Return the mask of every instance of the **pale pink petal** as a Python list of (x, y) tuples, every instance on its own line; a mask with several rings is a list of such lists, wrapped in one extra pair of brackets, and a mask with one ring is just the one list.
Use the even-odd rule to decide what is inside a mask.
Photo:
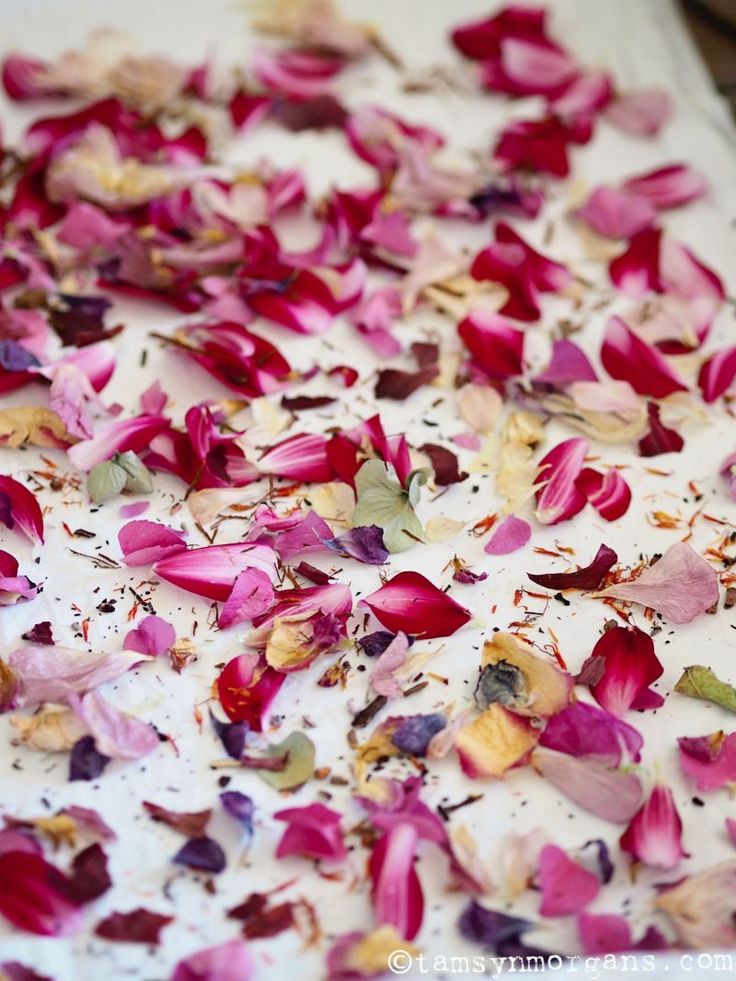
[(402, 667), (406, 660), (409, 647), (408, 639), (404, 633), (399, 632), (381, 654), (372, 668), (369, 675), (369, 681), (375, 692), (388, 698), (398, 697), (401, 693), (401, 687), (398, 682), (393, 676), (394, 672)]
[(585, 810), (605, 820), (621, 824), (627, 823), (638, 809), (642, 797), (642, 787), (639, 779), (634, 773), (612, 768), (597, 757), (574, 757), (547, 749), (539, 748), (533, 753), (532, 762), (536, 770), (551, 784)]
[(616, 126), (629, 134), (648, 137), (656, 135), (670, 117), (672, 110), (671, 98), (666, 91), (656, 88), (636, 90), (616, 97), (606, 108), (604, 112), (607, 119)]
[(688, 623), (715, 605), (719, 598), (719, 584), (717, 572), (685, 542), (679, 542), (672, 545), (655, 564), (646, 568), (637, 579), (612, 585), (597, 595), (610, 596), (639, 603), (653, 608), (672, 623)]
[(113, 759), (138, 760), (159, 748), (160, 740), (154, 728), (135, 717), (126, 714), (108, 702), (96, 691), (90, 691), (80, 699), (76, 696), (70, 696), (70, 703), (87, 727), (94, 738), (97, 751)]
[(608, 187), (598, 187), (590, 196), (576, 215), (601, 236), (613, 239), (628, 239), (651, 224), (655, 220), (657, 213), (655, 206), (644, 196)]
[(628, 193), (645, 197), (657, 210), (681, 206), (705, 195), (709, 190), (709, 182), (705, 177), (685, 164), (673, 164), (627, 179), (621, 188)]
[(101, 654), (45, 645), (30, 645), (15, 650), (9, 655), (8, 663), (19, 684), (19, 704), (35, 705), (44, 702), (64, 702), (71, 693), (83, 693), (118, 677), (145, 659), (139, 652), (121, 651)]

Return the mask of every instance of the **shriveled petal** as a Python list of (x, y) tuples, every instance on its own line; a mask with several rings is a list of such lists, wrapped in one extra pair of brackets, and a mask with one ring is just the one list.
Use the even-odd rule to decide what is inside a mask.
[(19, 686), (19, 700), (21, 704), (34, 705), (44, 702), (64, 702), (71, 693), (82, 693), (120, 676), (136, 664), (144, 660), (139, 652), (121, 651), (102, 654), (44, 645), (30, 645), (15, 650), (9, 655), (8, 662)]

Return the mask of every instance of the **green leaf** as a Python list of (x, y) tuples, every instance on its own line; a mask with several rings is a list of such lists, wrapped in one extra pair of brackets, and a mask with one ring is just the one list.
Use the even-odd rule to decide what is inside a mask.
[(108, 461), (95, 465), (90, 471), (87, 478), (87, 488), (90, 499), (96, 503), (101, 503), (117, 496), (125, 487), (128, 476), (125, 470), (112, 461)]
[(365, 462), (355, 476), (357, 499), (353, 520), (354, 527), (376, 525), (382, 529), (385, 547), (392, 553), (401, 552), (412, 546), (417, 539), (422, 540), (424, 529), (413, 510), (419, 499), (421, 485), (426, 482), (427, 474), (425, 470), (414, 471), (409, 477), (407, 490), (403, 488), (392, 467), (386, 465), (381, 460), (373, 459)]
[(257, 775), (264, 781), (278, 790), (291, 789), (301, 786), (313, 777), (314, 770), (315, 750), (313, 742), (302, 732), (294, 732), (280, 743), (269, 746), (265, 756), (278, 758), (288, 754), (286, 765), (283, 770), (256, 770)]
[(736, 688), (720, 680), (709, 667), (698, 665), (686, 667), (674, 690), (686, 696), (700, 699), (714, 703), (729, 711), (736, 713)]
[(127, 475), (125, 490), (132, 493), (150, 494), (153, 490), (153, 483), (150, 473), (137, 455), (131, 451), (123, 452), (112, 457), (115, 464), (124, 470)]

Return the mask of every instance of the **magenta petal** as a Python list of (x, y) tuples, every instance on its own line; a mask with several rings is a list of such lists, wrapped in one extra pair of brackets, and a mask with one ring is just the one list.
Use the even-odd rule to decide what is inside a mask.
[(491, 537), (484, 547), (484, 552), (493, 555), (505, 555), (516, 551), (528, 543), (532, 534), (532, 529), (529, 523), (523, 519), (510, 515), (503, 520), (494, 531)]
[(418, 933), (423, 919), (424, 901), (421, 887), (414, 865), (415, 853), (418, 837), (415, 827), (407, 822), (396, 825), (380, 839), (373, 848), (369, 861), (369, 871), (372, 882), (372, 898), (375, 917), (378, 923), (392, 925), (401, 937), (411, 941)]
[(662, 234), (661, 229), (650, 227), (636, 233), (631, 239), (625, 251), (610, 263), (609, 272), (613, 284), (624, 293), (637, 297), (643, 296), (648, 290), (659, 290), (661, 286), (659, 269)]
[(534, 752), (532, 760), (535, 769), (551, 784), (585, 810), (605, 820), (621, 824), (628, 822), (639, 807), (642, 796), (641, 782), (635, 774), (611, 767), (596, 756), (575, 757), (538, 747)]
[(628, 239), (653, 223), (657, 215), (656, 207), (645, 197), (634, 193), (607, 187), (598, 187), (590, 196), (576, 215), (601, 236), (613, 239)]
[(298, 481), (321, 483), (330, 481), (333, 475), (327, 457), (327, 437), (316, 434), (300, 434), (288, 438), (267, 451), (258, 462), (259, 469), (264, 473), (279, 476)]
[(578, 930), (584, 953), (590, 955), (612, 953), (631, 950), (632, 946), (631, 932), (628, 921), (622, 916), (611, 914), (591, 914), (582, 912), (578, 921)]
[(618, 469), (612, 468), (603, 475), (589, 468), (584, 468), (581, 472), (577, 485), (584, 493), (588, 501), (606, 521), (613, 521), (623, 516), (628, 509), (631, 501), (631, 490)]
[(111, 758), (130, 760), (139, 759), (158, 749), (160, 741), (154, 728), (136, 717), (126, 714), (108, 702), (96, 691), (90, 691), (79, 701), (74, 695), (70, 700), (73, 707), (87, 727), (94, 738), (97, 751)]
[(639, 338), (619, 317), (613, 316), (608, 321), (601, 350), (601, 362), (611, 377), (628, 382), (638, 394), (659, 398), (663, 398), (678, 391), (687, 391), (687, 385), (670, 367), (662, 355), (655, 349)]
[(123, 644), (125, 649), (151, 656), (157, 656), (166, 652), (176, 642), (176, 632), (172, 624), (157, 615), (149, 615), (141, 620), (137, 628), (129, 631), (124, 639)]
[(503, 380), (520, 375), (523, 368), (524, 333), (516, 328), (507, 320), (497, 314), (475, 311), (463, 320), (458, 327), (458, 333), (462, 341), (470, 351), (474, 359), (490, 378)]
[(271, 579), (265, 572), (256, 568), (248, 568), (238, 575), (231, 592), (219, 614), (218, 625), (222, 629), (250, 620), (254, 617), (263, 613), (273, 605), (275, 595)]
[(595, 898), (600, 890), (600, 881), (597, 876), (569, 858), (565, 852), (557, 846), (550, 844), (544, 846), (539, 857), (537, 873), (537, 880), (541, 893), (540, 915), (550, 917), (569, 915), (580, 910)]
[(602, 708), (578, 700), (550, 718), (540, 738), (539, 745), (576, 757), (592, 756), (607, 764), (616, 767), (620, 765), (625, 754), (638, 763), (644, 739), (637, 730)]
[(536, 483), (543, 487), (538, 491), (536, 517), (543, 524), (554, 524), (572, 517), (582, 509), (586, 501), (585, 496), (578, 487), (578, 481), (582, 468), (584, 459), (590, 448), (588, 440), (581, 437), (565, 440), (556, 446), (540, 461), (538, 477)]
[(736, 346), (716, 352), (703, 363), (698, 376), (698, 384), (703, 394), (703, 398), (706, 403), (713, 403), (731, 387), (736, 377)]
[(683, 857), (688, 857), (688, 853), (683, 850), (681, 842), (682, 824), (669, 787), (657, 784), (643, 806), (639, 809), (620, 839), (620, 849), (629, 853), (637, 860), (648, 866), (669, 870), (674, 869)]
[(96, 464), (111, 458), (115, 453), (127, 451), (139, 451), (147, 448), (154, 437), (169, 427), (170, 423), (165, 417), (143, 415), (113, 423), (92, 438), (76, 444), (67, 451), (72, 465), (83, 471), (90, 471)]
[(186, 547), (183, 540), (184, 534), (169, 527), (149, 520), (132, 520), (122, 527), (117, 535), (125, 564), (132, 567), (151, 564), (174, 553), (184, 551)]
[(248, 947), (244, 942), (236, 939), (219, 945), (203, 949), (178, 962), (169, 981), (251, 981), (255, 973), (255, 961)]
[(35, 543), (44, 543), (44, 524), (41, 509), (34, 495), (25, 487), (12, 477), (0, 474), (0, 522), (12, 530), (15, 526)]
[(383, 626), (395, 633), (402, 631), (407, 634), (427, 638), (443, 637), (453, 634), (471, 619), (471, 613), (416, 571), (400, 572), (375, 592), (364, 598), (361, 602), (368, 606)]
[(157, 561), (153, 566), (153, 572), (157, 575), (176, 586), (212, 600), (223, 601), (227, 600), (239, 575), (247, 569), (255, 568), (266, 574), (271, 581), (275, 580), (276, 553), (268, 546), (243, 543), (234, 543), (225, 545), (216, 545), (181, 551)]
[(27, 932), (43, 936), (64, 937), (77, 933), (82, 927), (84, 916), (78, 904), (69, 898), (71, 881), (54, 866), (44, 860), (41, 856), (23, 851), (7, 851), (0, 855), (0, 914), (15, 926)]
[(599, 594), (636, 602), (653, 608), (671, 622), (677, 624), (690, 622), (716, 604), (719, 598), (719, 580), (715, 570), (685, 542), (678, 542), (671, 546), (655, 564), (646, 568), (636, 579), (612, 585)]
[[(702, 737), (695, 739), (684, 737), (678, 739), (680, 763), (682, 770), (692, 779), (698, 791), (710, 791), (736, 783), (736, 732), (725, 736), (721, 733), (716, 733), (711, 736)], [(711, 751), (715, 751), (715, 755), (711, 755)]]
[(340, 861), (348, 855), (343, 841), (340, 826), (341, 814), (330, 809), (321, 803), (314, 803), (308, 806), (289, 808), (274, 813), (273, 818), (289, 823), (276, 849), (276, 857), (281, 858), (291, 855), (299, 855), (311, 858), (333, 861)]
[(605, 631), (594, 647), (589, 659), (594, 663), (598, 661), (604, 669), (602, 677), (591, 686), (591, 692), (598, 703), (616, 716), (622, 716), (663, 672), (663, 668), (656, 655), (651, 637), (636, 627), (615, 627)]

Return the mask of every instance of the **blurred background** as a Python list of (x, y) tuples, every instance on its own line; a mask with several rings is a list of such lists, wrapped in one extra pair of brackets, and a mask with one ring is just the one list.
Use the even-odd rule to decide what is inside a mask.
[(732, 111), (736, 117), (736, 0), (680, 0), (682, 11), (696, 43), (713, 76), (716, 86), (729, 103)]

